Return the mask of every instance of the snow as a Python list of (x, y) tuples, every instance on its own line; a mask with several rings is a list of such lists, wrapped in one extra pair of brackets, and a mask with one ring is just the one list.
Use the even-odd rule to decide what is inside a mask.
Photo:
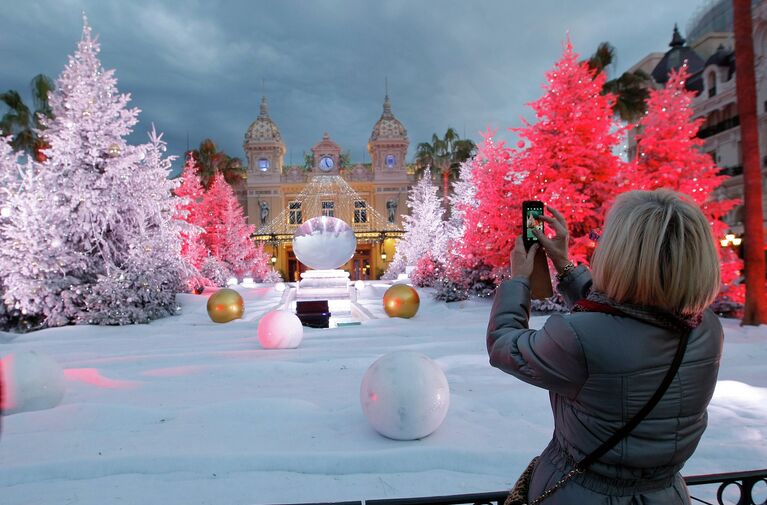
[[(352, 500), (493, 491), (509, 488), (532, 456), (547, 445), (553, 426), (547, 393), (489, 367), (483, 338), (491, 302), (478, 300), (449, 304), (434, 301), (421, 289), (421, 307), (414, 319), (386, 319), (380, 300), (388, 284), (369, 282), (359, 294), (361, 303), (378, 318), (361, 325), (320, 330), (307, 328), (299, 349), (263, 350), (258, 343), (257, 325), (261, 316), (278, 306), (282, 293), (271, 287), (238, 288), (247, 302), (244, 318), (227, 324), (214, 324), (206, 317), (206, 296), (179, 295), (183, 314), (142, 325), (118, 327), (70, 326), (15, 336), (0, 333), (0, 355), (33, 350), (53, 356), (65, 370), (68, 391), (58, 408), (5, 416), (0, 444), (0, 485), (3, 505), (35, 503), (79, 504), (128, 503), (157, 504), (252, 504)], [(767, 454), (767, 327), (740, 328), (737, 321), (725, 320), (726, 342), (720, 380), (709, 410), (710, 423), (698, 449), (683, 471), (685, 475), (764, 468)], [(411, 350), (427, 354), (443, 368), (451, 389), (450, 409), (441, 427), (429, 437), (415, 441), (395, 441), (380, 436), (368, 425), (359, 403), (360, 384), (365, 371), (378, 357), (394, 350)], [(534, 317), (531, 326), (540, 328), (546, 317)]]

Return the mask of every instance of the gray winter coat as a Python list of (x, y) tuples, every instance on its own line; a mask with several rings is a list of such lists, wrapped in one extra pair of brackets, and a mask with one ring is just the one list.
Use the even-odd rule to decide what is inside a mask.
[[(504, 282), (497, 290), (487, 332), (487, 346), (491, 365), (531, 384), (548, 390), (555, 422), (553, 438), (543, 453), (531, 480), (530, 499), (534, 499), (573, 468), (574, 463), (587, 455), (618, 430), (648, 401), (661, 382), (673, 359), (679, 338), (673, 331), (632, 318), (596, 312), (584, 312), (550, 316), (541, 330), (528, 330), (530, 303), (529, 283), (523, 277)], [(662, 400), (628, 436), (582, 474), (544, 501), (543, 505), (570, 504), (650, 505), (687, 504), (691, 501), (679, 471), (694, 451), (707, 425), (707, 407), (715, 387), (722, 349), (723, 330), (717, 317), (707, 309), (700, 325), (692, 331), (680, 370)], [(559, 284), (558, 289), (570, 305), (587, 295), (591, 288), (591, 273), (580, 265)]]

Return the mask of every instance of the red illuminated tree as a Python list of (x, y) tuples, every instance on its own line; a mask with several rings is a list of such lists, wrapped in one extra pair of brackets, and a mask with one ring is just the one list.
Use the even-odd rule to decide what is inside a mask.
[(521, 218), (519, 180), (512, 173), (513, 151), (502, 142), (493, 141), (494, 131), (488, 131), (479, 145), (477, 155), (471, 160), (472, 168), (472, 180), (478, 196), (476, 204), (465, 202), (456, 205), (463, 218), (464, 231), (458, 252), (463, 259), (466, 267), (474, 269), (481, 263), (496, 268), (508, 267), (509, 261), (509, 253), (520, 230)]
[[(718, 175), (719, 169), (710, 156), (700, 150), (704, 140), (696, 136), (703, 119), (694, 120), (692, 104), (696, 92), (684, 89), (688, 75), (687, 68), (684, 64), (679, 70), (671, 72), (665, 88), (650, 91), (647, 114), (638, 122), (637, 147), (637, 157), (630, 165), (625, 177), (627, 183), (624, 189), (647, 189), (667, 188), (686, 194), (701, 207), (711, 223), (715, 239), (723, 237), (729, 227), (722, 218), (740, 202), (735, 199), (718, 199), (714, 192), (727, 176)], [(729, 249), (721, 249), (724, 294), (734, 301), (742, 304), (743, 298), (742, 288), (731, 284), (741, 275), (742, 263)]]
[[(514, 156), (514, 170), (525, 174), (514, 201), (514, 208), (510, 210), (515, 226), (520, 220), (519, 201), (525, 199), (541, 200), (561, 211), (569, 223), (571, 240), (571, 258), (576, 262), (587, 262), (596, 244), (592, 241), (592, 232), (601, 227), (607, 207), (616, 193), (616, 178), (623, 164), (613, 151), (619, 140), (622, 132), (615, 121), (612, 109), (615, 100), (612, 94), (600, 94), (606, 79), (605, 73), (595, 73), (586, 62), (580, 62), (568, 39), (562, 57), (547, 74), (544, 95), (530, 105), (536, 114), (537, 122), (531, 124), (525, 121), (523, 127), (514, 129), (522, 139), (519, 153)], [(508, 247), (503, 251), (508, 255)]]
[(181, 234), (182, 242), (181, 255), (192, 271), (190, 277), (194, 277), (195, 271), (199, 272), (205, 259), (208, 255), (207, 248), (201, 236), (204, 231), (200, 224), (203, 211), (204, 190), (197, 174), (198, 170), (194, 157), (188, 155), (181, 177), (181, 183), (173, 192), (180, 199), (177, 207), (179, 218), (187, 223)]
[(218, 173), (214, 176), (210, 187), (204, 197), (198, 224), (205, 230), (202, 235), (202, 239), (212, 257), (227, 266), (229, 270), (239, 277), (248, 276), (253, 276), (255, 280), (262, 281), (270, 270), (268, 264), (269, 256), (264, 252), (263, 247), (257, 247), (250, 238), (255, 229), (255, 225), (248, 225), (244, 214), (230, 185), (226, 183), (222, 174)]

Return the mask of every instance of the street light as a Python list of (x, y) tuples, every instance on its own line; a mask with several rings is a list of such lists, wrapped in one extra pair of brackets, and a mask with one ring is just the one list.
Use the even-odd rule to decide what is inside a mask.
[(381, 255), (381, 260), (384, 262), (388, 261), (387, 260), (387, 254), (384, 252), (382, 252)]
[(272, 256), (270, 260), (272, 265), (275, 265), (277, 261), (277, 259), (276, 255), (272, 255)]
[(730, 233), (726, 234), (724, 239), (720, 239), (720, 243), (722, 247), (734, 246), (738, 246), (742, 243), (742, 238), (738, 237), (737, 238), (735, 234)]

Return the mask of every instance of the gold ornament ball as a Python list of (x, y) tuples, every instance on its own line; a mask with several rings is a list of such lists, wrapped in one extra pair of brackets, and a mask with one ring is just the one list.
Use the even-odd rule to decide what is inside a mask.
[(396, 284), (387, 289), (384, 295), (383, 300), (384, 309), (389, 317), (411, 318), (417, 313), (420, 303), (420, 299), (416, 290), (411, 286), (404, 284)]
[(217, 291), (208, 298), (207, 307), (208, 314), (212, 321), (218, 323), (226, 323), (236, 319), (241, 318), (244, 312), (244, 301), (241, 295), (235, 290), (224, 288)]

